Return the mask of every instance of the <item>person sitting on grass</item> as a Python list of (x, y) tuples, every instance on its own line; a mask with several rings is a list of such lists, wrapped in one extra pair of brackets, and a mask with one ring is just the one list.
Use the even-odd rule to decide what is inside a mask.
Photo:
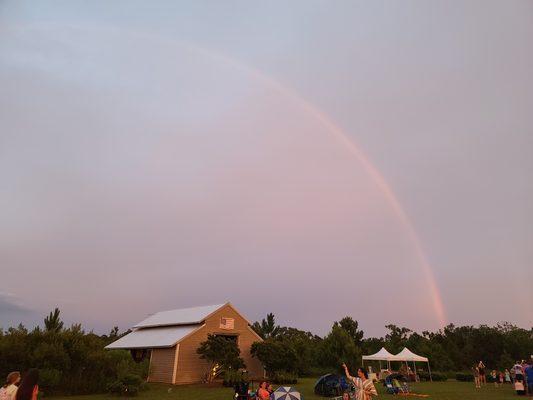
[(259, 387), (257, 391), (257, 398), (260, 400), (269, 400), (270, 396), (270, 394), (267, 389), (267, 382), (265, 381), (261, 381), (259, 385)]
[(270, 383), (268, 383), (267, 388), (267, 392), (268, 390), (269, 394), (272, 394), (274, 391), (273, 385)]
[(497, 374), (496, 370), (493, 370), (491, 373), (491, 377), (494, 383), (494, 386), (497, 387), (498, 387), (498, 381)]
[(348, 368), (344, 362), (342, 366), (345, 372), (347, 379), (353, 383), (357, 390), (355, 399), (360, 400), (371, 400), (372, 396), (377, 396), (377, 392), (372, 381), (373, 380), (368, 379), (368, 374), (366, 370), (362, 367), (359, 368), (357, 372), (358, 377), (352, 377), (349, 372)]
[(509, 370), (507, 369), (505, 369), (505, 383), (511, 383), (511, 375)]

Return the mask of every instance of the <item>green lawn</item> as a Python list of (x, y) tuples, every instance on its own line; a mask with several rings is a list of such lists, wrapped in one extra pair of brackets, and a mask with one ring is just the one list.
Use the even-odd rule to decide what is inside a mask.
[[(480, 389), (475, 389), (474, 384), (452, 381), (447, 382), (421, 383), (412, 386), (414, 392), (418, 393), (429, 394), (431, 399), (438, 400), (491, 400), (518, 399), (510, 384), (500, 388), (495, 388), (491, 383)], [(150, 389), (141, 393), (136, 399), (144, 400), (231, 400), (234, 392), (230, 389), (218, 386), (208, 387), (202, 385), (180, 386), (173, 386), (157, 384), (151, 384)], [(311, 378), (299, 379), (299, 383), (294, 386), (300, 390), (306, 400), (326, 399), (313, 395), (313, 387), (315, 379)], [(56, 397), (51, 398), (55, 400), (117, 400), (117, 397), (108, 395), (92, 395), (90, 396)], [(378, 383), (377, 387), (380, 397), (393, 399), (392, 395), (386, 394), (384, 388)]]

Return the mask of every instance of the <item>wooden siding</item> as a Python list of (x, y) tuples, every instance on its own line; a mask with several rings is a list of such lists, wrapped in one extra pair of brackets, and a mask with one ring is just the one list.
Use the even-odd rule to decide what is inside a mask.
[(149, 382), (169, 383), (173, 383), (173, 375), (175, 362), (176, 347), (170, 348), (151, 349), (150, 369), (148, 379)]
[[(249, 327), (247, 321), (242, 317), (229, 305), (225, 305), (206, 320), (204, 326), (197, 331), (181, 341), (178, 359), (176, 378), (175, 384), (184, 384), (201, 382), (206, 375), (208, 367), (208, 363), (200, 358), (196, 351), (202, 342), (206, 340), (209, 333), (213, 334), (234, 335), (238, 335), (238, 344), (241, 351), (241, 355), (246, 365), (250, 377), (259, 378), (263, 376), (263, 368), (259, 361), (251, 356), (250, 351), (252, 343), (261, 340)], [(227, 318), (234, 318), (234, 329), (228, 330), (220, 329), (220, 320), (222, 317)], [(169, 370), (172, 376), (173, 365), (170, 365)]]

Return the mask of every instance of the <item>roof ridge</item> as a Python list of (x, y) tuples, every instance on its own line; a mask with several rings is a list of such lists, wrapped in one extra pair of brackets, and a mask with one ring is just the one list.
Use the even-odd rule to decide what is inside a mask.
[(209, 307), (221, 307), (229, 303), (227, 302), (223, 303), (217, 304), (209, 304), (196, 306), (186, 307), (171, 309), (157, 311), (149, 315), (154, 315), (158, 313), (174, 311), (183, 310), (193, 309)]
[(157, 312), (148, 316), (148, 317), (134, 325), (133, 328), (144, 328), (161, 326), (186, 325), (197, 324), (202, 322), (216, 311), (229, 304), (229, 302), (221, 304), (182, 308)]

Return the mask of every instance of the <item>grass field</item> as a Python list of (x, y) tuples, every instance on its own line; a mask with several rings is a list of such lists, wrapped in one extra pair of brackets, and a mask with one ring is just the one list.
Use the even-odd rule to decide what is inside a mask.
[[(428, 394), (430, 399), (439, 400), (499, 400), (524, 398), (516, 396), (510, 385), (499, 388), (495, 388), (490, 384), (476, 390), (473, 384), (453, 381), (448, 382), (420, 383), (413, 385), (413, 392)], [(156, 384), (151, 384), (150, 389), (141, 393), (136, 399), (144, 400), (231, 400), (234, 392), (230, 389), (218, 386), (208, 387), (200, 385), (182, 386), (172, 386)], [(304, 396), (305, 400), (311, 400), (326, 399), (313, 395), (313, 389), (315, 379), (311, 378), (299, 379), (298, 384), (294, 385)], [(52, 400), (117, 400), (117, 396), (103, 395), (93, 395), (89, 396), (53, 397)], [(378, 383), (377, 388), (381, 399), (394, 397), (386, 394), (382, 386)]]

